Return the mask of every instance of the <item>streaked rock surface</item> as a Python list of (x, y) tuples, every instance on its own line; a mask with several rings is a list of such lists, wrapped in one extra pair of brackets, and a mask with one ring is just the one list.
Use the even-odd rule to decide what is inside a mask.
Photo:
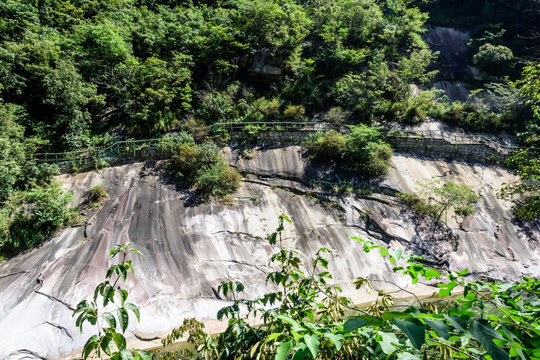
[[(350, 284), (357, 276), (370, 276), (376, 286), (385, 287), (376, 279), (392, 279), (393, 275), (387, 263), (375, 252), (363, 254), (359, 245), (349, 237), (356, 236), (423, 254), (427, 260), (444, 268), (457, 269), (468, 267), (475, 276), (483, 278), (512, 279), (524, 275), (540, 276), (538, 227), (523, 232), (512, 221), (508, 203), (497, 199), (495, 193), (502, 183), (512, 180), (512, 175), (502, 169), (456, 162), (446, 162), (396, 155), (390, 173), (379, 185), (381, 192), (361, 196), (351, 194), (341, 197), (329, 197), (316, 188), (305, 186), (312, 179), (333, 179), (333, 175), (307, 164), (300, 147), (262, 150), (246, 160), (230, 150), (225, 153), (232, 164), (244, 172), (245, 178), (232, 204), (206, 203), (198, 204), (174, 185), (163, 180), (152, 165), (139, 163), (75, 175), (63, 175), (58, 178), (74, 195), (74, 203), (83, 203), (87, 189), (102, 182), (110, 194), (102, 209), (88, 213), (86, 225), (65, 230), (41, 246), (0, 264), (0, 358), (65, 357), (82, 347), (85, 340), (93, 333), (90, 328), (81, 336), (75, 328), (71, 310), (81, 299), (90, 297), (95, 285), (102, 280), (109, 265), (108, 252), (115, 244), (131, 241), (145, 256), (134, 257), (135, 276), (129, 279), (130, 300), (141, 308), (141, 325), (130, 327), (130, 331), (146, 339), (162, 336), (186, 317), (210, 319), (225, 302), (216, 298), (214, 290), (226, 278), (239, 280), (246, 284), (246, 295), (252, 297), (265, 293), (264, 278), (269, 269), (267, 260), (273, 251), (264, 239), (276, 228), (278, 215), (285, 212), (294, 221), (284, 235), (286, 245), (298, 248), (308, 257), (322, 246), (330, 248), (331, 270), (336, 281), (342, 284), (347, 295), (361, 296)], [(416, 181), (434, 176), (470, 185), (483, 196), (477, 207), (477, 213), (462, 220), (448, 217), (449, 231), (433, 233), (428, 223), (400, 206), (392, 193), (416, 190)], [(405, 279), (393, 279), (403, 286), (409, 286)], [(155, 343), (143, 342), (135, 344), (141, 348)]]

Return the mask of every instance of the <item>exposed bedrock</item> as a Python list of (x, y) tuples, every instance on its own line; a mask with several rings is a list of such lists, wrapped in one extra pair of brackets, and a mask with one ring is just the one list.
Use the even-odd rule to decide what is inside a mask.
[[(483, 278), (512, 279), (524, 275), (540, 276), (538, 238), (538, 224), (531, 224), (525, 232), (512, 221), (508, 203), (497, 199), (495, 193), (502, 183), (512, 180), (513, 176), (501, 168), (415, 158), (401, 155), (394, 156), (391, 173), (378, 184), (381, 191), (368, 195), (331, 196), (316, 188), (306, 186), (310, 179), (333, 179), (329, 173), (307, 165), (300, 147), (261, 150), (250, 159), (241, 159), (235, 152), (225, 151), (229, 161), (244, 173), (245, 179), (232, 204), (206, 203), (196, 204), (183, 192), (161, 178), (154, 165), (138, 163), (75, 175), (63, 175), (57, 178), (74, 194), (74, 204), (83, 202), (88, 188), (103, 182), (109, 194), (102, 209), (88, 214), (85, 225), (66, 229), (41, 246), (2, 263), (0, 269), (0, 358), (57, 358), (67, 356), (83, 346), (84, 342), (93, 333), (89, 327), (82, 336), (75, 329), (72, 310), (81, 299), (90, 297), (95, 285), (102, 280), (109, 265), (108, 252), (115, 244), (131, 241), (145, 256), (134, 257), (135, 276), (128, 279), (129, 298), (141, 308), (141, 324), (130, 326), (130, 333), (146, 339), (164, 335), (186, 317), (212, 318), (225, 301), (216, 298), (214, 291), (221, 281), (229, 278), (241, 281), (246, 285), (246, 297), (254, 297), (265, 292), (264, 277), (269, 270), (268, 259), (273, 251), (264, 238), (276, 228), (279, 214), (286, 213), (293, 221), (284, 234), (286, 245), (300, 249), (308, 258), (320, 247), (330, 247), (331, 270), (335, 281), (343, 285), (346, 294), (358, 299), (359, 293), (350, 283), (358, 276), (367, 276), (374, 280), (374, 286), (384, 287), (377, 279), (395, 280), (400, 286), (410, 286), (404, 278), (394, 278), (389, 266), (375, 251), (364, 255), (360, 245), (349, 238), (355, 236), (422, 254), (430, 264), (451, 269), (468, 268), (475, 276)], [(477, 207), (477, 212), (461, 221), (448, 217), (448, 229), (433, 230), (431, 224), (402, 207), (392, 195), (396, 191), (416, 190), (416, 181), (434, 176), (470, 185), (483, 196)], [(135, 346), (145, 347), (144, 341)]]

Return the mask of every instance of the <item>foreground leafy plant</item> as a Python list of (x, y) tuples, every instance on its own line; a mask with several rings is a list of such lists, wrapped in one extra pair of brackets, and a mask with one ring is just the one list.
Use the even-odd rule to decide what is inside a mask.
[[(140, 318), (139, 309), (132, 303), (127, 302), (128, 292), (117, 285), (120, 280), (125, 282), (129, 271), (134, 272), (131, 260), (127, 259), (127, 255), (132, 252), (140, 254), (138, 250), (131, 248), (130, 242), (123, 245), (118, 245), (110, 251), (110, 260), (120, 253), (121, 259), (119, 264), (111, 266), (107, 272), (105, 281), (101, 283), (95, 288), (93, 300), (82, 300), (78, 305), (72, 316), (78, 315), (75, 324), (82, 334), (84, 324), (88, 323), (93, 326), (97, 326), (98, 333), (88, 339), (83, 349), (82, 358), (86, 360), (89, 356), (94, 359), (106, 356), (113, 360), (126, 360), (130, 359), (147, 360), (152, 359), (147, 351), (135, 349), (131, 350), (126, 348), (126, 340), (124, 334), (129, 324), (128, 310), (132, 311), (138, 322)], [(116, 309), (110, 310), (112, 304), (116, 305)], [(116, 275), (114, 282), (111, 278)]]
[[(300, 251), (285, 248), (281, 240), (284, 223), (291, 220), (281, 214), (277, 231), (269, 236), (269, 243), (280, 247), (269, 260), (277, 269), (267, 275), (266, 282), (277, 290), (254, 300), (247, 300), (240, 297), (245, 287), (237, 281), (228, 280), (218, 288), (221, 293), (232, 300), (232, 304), (218, 311), (218, 319), (228, 318), (228, 328), (222, 333), (212, 337), (205, 333), (203, 324), (193, 319), (188, 319), (161, 342), (167, 346), (188, 332), (188, 341), (193, 347), (176, 353), (166, 352), (154, 354), (155, 359), (359, 359), (507, 359), (511, 358), (540, 359), (540, 326), (538, 320), (540, 313), (540, 283), (538, 279), (526, 278), (514, 283), (467, 281), (467, 270), (442, 276), (440, 272), (420, 264), (421, 258), (355, 238), (362, 246), (365, 253), (376, 249), (393, 264), (392, 271), (411, 278), (413, 285), (421, 279), (437, 281), (438, 295), (446, 300), (445, 306), (435, 306), (427, 299), (423, 301), (417, 298), (418, 306), (408, 308), (404, 311), (392, 311), (392, 295), (379, 291), (377, 301), (366, 310), (354, 306), (351, 300), (340, 295), (342, 289), (329, 283), (332, 277), (328, 270), (329, 261), (323, 256), (328, 250), (323, 248), (318, 251), (310, 264), (303, 264)], [(357, 288), (372, 286), (368, 278), (359, 278), (356, 282)], [(251, 325), (247, 320), (257, 315), (263, 322), (259, 325)], [(450, 297), (455, 289), (463, 289), (463, 296)], [(346, 319), (345, 312), (354, 314)]]

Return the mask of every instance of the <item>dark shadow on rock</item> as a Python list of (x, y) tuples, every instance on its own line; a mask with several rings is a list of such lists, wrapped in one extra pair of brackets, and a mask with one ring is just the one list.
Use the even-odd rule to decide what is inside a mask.
[(415, 230), (416, 234), (411, 240), (411, 249), (414, 254), (422, 257), (418, 262), (440, 269), (449, 267), (449, 260), (450, 252), (457, 251), (459, 243), (459, 235), (455, 234), (448, 226), (441, 222), (437, 222), (432, 218), (428, 216), (416, 213), (404, 206), (400, 212), (400, 216), (407, 222), (412, 224)]

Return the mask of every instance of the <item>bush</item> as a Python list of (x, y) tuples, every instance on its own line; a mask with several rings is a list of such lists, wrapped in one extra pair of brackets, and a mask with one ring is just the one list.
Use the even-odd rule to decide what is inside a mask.
[(336, 124), (341, 124), (346, 123), (350, 116), (350, 111), (345, 111), (340, 107), (332, 107), (324, 116), (325, 121)]
[(166, 166), (167, 171), (178, 181), (182, 182), (188, 186), (192, 187), (203, 196), (222, 197), (235, 191), (240, 185), (240, 175), (238, 171), (229, 166), (219, 152), (219, 148), (214, 143), (204, 143), (199, 145), (186, 142), (178, 147), (176, 152)]
[(380, 128), (362, 126), (351, 126), (351, 132), (348, 134), (342, 134), (332, 130), (325, 133), (320, 132), (308, 139), (305, 145), (311, 158), (320, 161), (330, 161), (342, 168), (356, 171), (367, 177), (375, 177), (383, 175), (387, 173), (392, 155), (392, 150), (390, 146), (382, 140), (383, 135)]
[(477, 53), (473, 57), (473, 63), (478, 66), (482, 69), (489, 72), (498, 73), (502, 71), (507, 70), (510, 66), (513, 59), (513, 54), (511, 50), (507, 47), (502, 45), (495, 46), (490, 43), (486, 43), (480, 47)]
[(459, 126), (467, 130), (479, 132), (493, 132), (501, 129), (503, 125), (501, 122), (501, 117), (494, 113), (489, 111), (488, 107), (480, 107), (474, 104), (466, 102), (453, 102), (452, 104), (442, 105), (440, 111), (440, 119), (450, 124)]
[(55, 182), (47, 186), (41, 187), (36, 187), (30, 191), (25, 193), (20, 193), (9, 212), (15, 215), (10, 216), (4, 211), (1, 217), (2, 229), (0, 236), (0, 252), (11, 254), (28, 249), (41, 243), (48, 237), (58, 230), (75, 222), (80, 218), (77, 210), (68, 206), (72, 199), (72, 195), (68, 193), (64, 194), (59, 183)]
[(325, 133), (319, 132), (307, 141), (306, 147), (311, 157), (321, 161), (334, 161), (340, 163), (347, 152), (347, 140), (344, 135), (334, 130), (331, 130)]
[(239, 188), (241, 177), (237, 170), (222, 162), (219, 162), (209, 167), (207, 167), (198, 172), (197, 177), (194, 184), (198, 191), (202, 192), (203, 194), (215, 197), (223, 197), (233, 192)]
[(193, 136), (185, 131), (182, 131), (175, 136), (169, 135), (163, 136), (159, 141), (157, 145), (157, 150), (165, 154), (170, 155), (178, 153), (178, 152), (183, 144), (195, 144)]
[(303, 105), (290, 105), (286, 107), (286, 108), (283, 112), (283, 117), (288, 120), (298, 121), (302, 121), (306, 120), (306, 115), (305, 117), (306, 111)]
[(87, 203), (90, 208), (95, 208), (100, 207), (105, 199), (108, 195), (107, 191), (106, 190), (103, 185), (104, 184), (97, 184), (88, 190), (87, 195)]

